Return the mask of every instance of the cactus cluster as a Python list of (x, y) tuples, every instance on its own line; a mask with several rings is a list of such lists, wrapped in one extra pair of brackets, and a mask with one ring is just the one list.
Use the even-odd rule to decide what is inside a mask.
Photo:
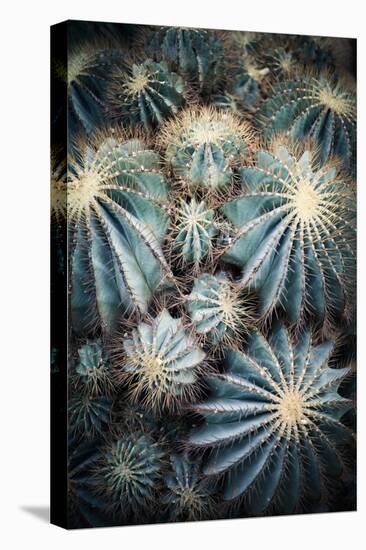
[(277, 514), (355, 509), (355, 436), (356, 187), (355, 182), (356, 97), (350, 74), (333, 58), (333, 39), (178, 28), (85, 24), (70, 22), (68, 71), (55, 62), (56, 77), (68, 86), (68, 145), (53, 147), (51, 180), (53, 253), (57, 277), (68, 277), (69, 348), (64, 354), (56, 333), (52, 341), (52, 376), (57, 376), (67, 354), (68, 366), (68, 525), (76, 527), (199, 520)]

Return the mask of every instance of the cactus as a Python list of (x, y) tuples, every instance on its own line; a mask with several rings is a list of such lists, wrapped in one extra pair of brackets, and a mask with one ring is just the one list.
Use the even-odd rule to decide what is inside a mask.
[(112, 375), (112, 371), (109, 365), (108, 358), (101, 345), (100, 339), (93, 341), (89, 341), (78, 349), (78, 362), (75, 369), (77, 375), (80, 380), (83, 387), (88, 395), (93, 396), (106, 394), (108, 395), (113, 392), (114, 385)]
[(192, 265), (195, 272), (199, 270), (200, 266), (206, 258), (211, 259), (213, 251), (213, 238), (219, 233), (218, 224), (215, 220), (215, 212), (206, 205), (205, 201), (198, 201), (193, 197), (188, 203), (181, 198), (174, 211), (174, 224), (172, 232), (172, 236), (171, 247), (176, 260), (184, 266), (188, 264)]
[(99, 527), (111, 524), (110, 519), (105, 513), (105, 503), (95, 496), (93, 492), (92, 472), (99, 457), (95, 441), (89, 441), (80, 443), (71, 438), (68, 448), (68, 527), (76, 528), (83, 527)]
[(162, 129), (161, 143), (166, 149), (166, 160), (171, 166), (176, 176), (192, 189), (199, 189), (203, 192), (217, 192), (233, 183), (233, 166), (249, 156), (249, 146), (253, 144), (254, 137), (249, 125), (241, 120), (233, 114), (220, 111), (211, 107), (203, 107), (198, 110), (192, 109), (187, 109), (182, 112)]
[(217, 86), (221, 80), (223, 71), (222, 56), (222, 46), (219, 40), (214, 38), (210, 33), (202, 29), (172, 28), (163, 28), (161, 31), (155, 32), (148, 47), (154, 56), (158, 59), (163, 59), (176, 71), (197, 86), (200, 92), (204, 96), (208, 96)]
[(211, 343), (215, 345), (221, 343), (235, 345), (239, 344), (243, 333), (253, 318), (252, 308), (242, 295), (241, 290), (236, 284), (231, 281), (225, 272), (221, 272), (216, 275), (206, 273), (195, 279), (192, 291), (186, 300), (186, 307), (197, 333), (206, 336)]
[(258, 124), (262, 127), (265, 137), (270, 137), (281, 131), (287, 131), (294, 141), (310, 138), (314, 139), (319, 149), (319, 162), (324, 163), (332, 157), (339, 157), (345, 170), (355, 172), (356, 109), (355, 95), (346, 85), (323, 72), (319, 77), (311, 76), (300, 77), (287, 81), (278, 83), (274, 88), (273, 93), (263, 104), (257, 114)]
[(82, 128), (87, 134), (92, 134), (98, 128), (104, 125), (104, 96), (109, 74), (124, 66), (126, 55), (122, 49), (110, 47), (107, 41), (100, 41), (100, 43), (86, 42), (70, 49), (68, 53), (67, 68), (60, 63), (56, 64), (56, 73), (59, 79), (67, 86), (68, 104), (68, 127), (70, 138), (73, 139)]
[(111, 134), (115, 137), (101, 139), (96, 145), (87, 143), (82, 144), (79, 155), (71, 164), (69, 172), (68, 193), (68, 213), (71, 233), (70, 244), (71, 268), (70, 272), (72, 321), (75, 331), (90, 331), (97, 322), (107, 331), (112, 330), (120, 313), (135, 310), (145, 312), (154, 291), (161, 282), (164, 275), (169, 276), (170, 271), (162, 252), (161, 245), (169, 218), (163, 204), (166, 199), (167, 185), (159, 169), (158, 155), (148, 149), (142, 141), (134, 139), (127, 141), (120, 140), (117, 134)]
[(236, 228), (236, 232), (223, 253), (223, 259), (243, 268), (240, 281), (240, 285), (253, 289), (258, 293), (260, 314), (266, 318), (276, 307), (284, 309), (291, 324), (299, 323), (307, 312), (326, 322), (346, 313), (352, 302), (354, 267), (355, 223), (353, 194), (347, 182), (338, 175), (335, 166), (321, 166), (315, 161), (313, 151), (296, 147), (293, 157), (284, 144), (274, 142), (273, 153), (262, 151), (257, 154), (256, 166), (241, 169), (244, 195), (225, 205), (223, 211)]
[(199, 370), (205, 357), (205, 353), (197, 345), (194, 339), (185, 330), (181, 319), (173, 319), (165, 308), (150, 324), (142, 323), (132, 331), (131, 337), (124, 339), (123, 344), (125, 355), (121, 377), (130, 387), (133, 398), (139, 400), (158, 413), (166, 409), (176, 409), (179, 402), (191, 399), (195, 396)]
[(282, 513), (300, 511), (304, 502), (317, 503), (326, 492), (326, 479), (332, 476), (338, 477), (342, 471), (343, 463), (340, 448), (352, 435), (351, 431), (342, 424), (341, 419), (345, 412), (352, 407), (352, 403), (338, 394), (337, 389), (349, 369), (328, 367), (329, 357), (335, 345), (329, 340), (317, 345), (313, 345), (311, 332), (307, 329), (302, 331), (297, 341), (293, 340), (282, 324), (274, 324), (269, 340), (257, 332), (250, 333), (246, 352), (228, 351), (225, 360), (225, 371), (210, 377), (211, 392), (207, 400), (194, 406), (194, 410), (205, 418), (205, 424), (192, 433), (190, 440), (194, 447), (213, 449), (202, 468), (206, 476), (224, 475), (224, 499), (229, 501), (243, 497), (249, 504), (248, 512), (252, 515), (263, 514), (269, 510)]
[(150, 131), (165, 120), (178, 112), (185, 102), (185, 84), (182, 78), (175, 73), (170, 72), (166, 63), (156, 63), (151, 60), (147, 60), (142, 63), (131, 65), (127, 70), (114, 74), (106, 94), (106, 107), (108, 116), (114, 121), (132, 125), (139, 125)]
[(101, 458), (96, 469), (95, 480), (96, 493), (104, 499), (114, 516), (120, 516), (124, 517), (130, 514), (139, 514), (147, 509), (154, 498), (156, 489), (161, 477), (162, 463), (163, 454), (158, 445), (151, 436), (140, 431), (132, 433), (126, 433), (119, 439), (109, 442), (101, 452)]
[(191, 459), (186, 455), (181, 456), (175, 455), (170, 459), (171, 467), (171, 471), (164, 476), (164, 480), (166, 488), (162, 495), (161, 500), (169, 515), (169, 519), (173, 521), (197, 521), (207, 519), (213, 519), (215, 512), (215, 502), (213, 494), (213, 485), (202, 479), (200, 474), (199, 463)]
[(82, 435), (89, 439), (100, 433), (109, 425), (110, 421), (112, 405), (112, 399), (107, 396), (90, 396), (86, 394), (74, 397), (69, 400), (69, 408), (68, 412), (69, 424), (69, 428), (72, 433)]

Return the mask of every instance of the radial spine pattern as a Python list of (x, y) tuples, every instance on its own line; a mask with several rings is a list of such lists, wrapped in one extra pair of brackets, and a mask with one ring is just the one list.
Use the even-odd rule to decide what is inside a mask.
[(347, 290), (352, 287), (352, 279), (354, 275), (355, 233), (354, 198), (348, 183), (338, 176), (336, 168), (331, 166), (320, 167), (314, 160), (310, 150), (292, 155), (284, 145), (274, 146), (274, 153), (264, 151), (257, 154), (256, 167), (242, 168), (241, 173), (244, 192), (243, 196), (224, 206), (224, 212), (237, 229), (222, 258), (242, 267), (241, 285), (257, 290), (260, 298), (260, 313), (266, 317), (274, 308), (282, 307), (286, 312), (291, 323), (298, 323), (303, 317), (305, 310), (315, 315), (319, 320), (330, 319), (342, 315), (351, 300)]
[(210, 378), (211, 392), (206, 402), (196, 405), (194, 410), (205, 418), (203, 426), (192, 433), (191, 442), (195, 447), (211, 448), (211, 453), (205, 462), (204, 473), (209, 476), (224, 474), (224, 499), (229, 500), (247, 496), (250, 514), (256, 515), (270, 510), (285, 513), (295, 512), (299, 504), (305, 502), (318, 503), (326, 489), (326, 479), (340, 474), (343, 467), (342, 455), (337, 446), (344, 444), (352, 435), (351, 431), (342, 424), (341, 418), (352, 406), (352, 402), (340, 396), (337, 391), (349, 369), (333, 369), (328, 366), (329, 358), (334, 346), (332, 342), (326, 341), (318, 345), (313, 345), (310, 330), (303, 331), (295, 342), (281, 324), (276, 324), (268, 340), (259, 333), (253, 332), (248, 339), (248, 345), (245, 352), (228, 351), (225, 362), (225, 371)]

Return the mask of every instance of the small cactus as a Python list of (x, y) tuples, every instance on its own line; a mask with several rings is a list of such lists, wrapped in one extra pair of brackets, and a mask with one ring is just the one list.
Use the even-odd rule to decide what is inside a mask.
[(292, 324), (296, 324), (302, 319), (306, 311), (321, 320), (330, 321), (347, 312), (352, 302), (354, 269), (355, 236), (354, 198), (348, 182), (338, 175), (335, 166), (319, 166), (310, 150), (297, 149), (293, 156), (285, 146), (276, 142), (273, 146), (273, 153), (263, 151), (257, 154), (256, 166), (241, 169), (244, 195), (223, 206), (224, 213), (237, 229), (223, 255), (223, 260), (243, 267), (240, 284), (257, 292), (260, 300), (259, 307), (261, 316), (267, 317), (275, 308), (283, 308)]
[(280, 131), (287, 131), (294, 141), (310, 138), (314, 139), (318, 148), (319, 162), (324, 163), (332, 157), (339, 157), (342, 161), (343, 169), (355, 172), (356, 109), (355, 94), (344, 84), (325, 72), (317, 76), (299, 77), (292, 80), (281, 82), (275, 86), (271, 95), (263, 104), (257, 114), (257, 122), (263, 129), (265, 137), (271, 137)]
[(117, 133), (109, 137), (105, 136), (95, 144), (87, 142), (80, 147), (78, 157), (72, 161), (69, 172), (68, 191), (68, 213), (71, 236), (70, 243), (71, 268), (70, 272), (71, 292), (71, 307), (74, 329), (80, 332), (91, 331), (97, 322), (107, 331), (112, 330), (120, 313), (134, 310), (145, 312), (154, 291), (162, 281), (162, 274), (169, 276), (170, 271), (163, 254), (161, 246), (169, 219), (164, 204), (168, 188), (159, 168), (158, 155), (147, 148), (143, 141), (135, 139), (126, 140), (119, 138)]
[(132, 65), (127, 70), (114, 74), (108, 87), (106, 97), (107, 113), (111, 120), (134, 126), (139, 125), (150, 131), (166, 119), (176, 114), (185, 102), (185, 84), (182, 78), (169, 70), (165, 63), (156, 63), (151, 60), (147, 60), (142, 63)]
[(100, 340), (89, 341), (78, 349), (78, 361), (75, 370), (79, 379), (87, 394), (92, 396), (97, 395), (109, 394), (113, 392), (114, 387), (112, 373), (108, 359), (102, 348)]
[(181, 198), (174, 210), (174, 218), (172, 234), (171, 247), (174, 256), (178, 263), (184, 266), (188, 264), (193, 265), (194, 271), (198, 271), (203, 262), (206, 258), (211, 259), (213, 251), (213, 240), (219, 231), (218, 224), (215, 220), (215, 212), (206, 205), (205, 201), (198, 201), (193, 197), (188, 203)]
[(195, 85), (203, 96), (208, 96), (218, 85), (222, 76), (223, 70), (221, 52), (222, 54), (222, 46), (219, 39), (215, 38), (208, 32), (202, 29), (193, 29), (174, 27), (169, 28), (165, 28), (155, 33), (151, 41), (148, 46), (148, 48), (156, 58), (165, 60), (172, 68), (185, 77)]
[(119, 439), (109, 442), (101, 452), (101, 458), (95, 472), (95, 485), (96, 491), (105, 501), (107, 507), (111, 509), (114, 516), (126, 517), (130, 514), (138, 514), (147, 510), (153, 501), (158, 484), (161, 478), (162, 462), (163, 454), (158, 445), (151, 436), (140, 431), (132, 433), (126, 433)]
[(225, 272), (221, 272), (216, 275), (206, 274), (202, 274), (199, 278), (195, 279), (192, 291), (186, 300), (186, 307), (190, 317), (198, 334), (206, 336), (211, 343), (215, 344), (230, 344), (234, 346), (239, 344), (242, 336), (246, 329), (248, 324), (253, 320), (252, 308), (242, 295), (242, 289), (237, 285), (231, 281)]
[(213, 519), (215, 516), (215, 500), (213, 494), (213, 484), (208, 482), (202, 478), (200, 474), (199, 463), (189, 459), (188, 455), (173, 455), (170, 460), (171, 466), (171, 471), (164, 476), (164, 480), (166, 488), (161, 497), (162, 504), (167, 508), (170, 521), (198, 521), (206, 519)]
[(348, 372), (347, 368), (331, 368), (327, 365), (334, 346), (329, 340), (314, 346), (310, 330), (304, 330), (295, 342), (284, 327), (279, 323), (274, 325), (268, 340), (256, 331), (249, 335), (246, 352), (228, 351), (225, 360), (225, 371), (210, 377), (211, 392), (207, 400), (194, 406), (194, 410), (205, 418), (205, 424), (192, 433), (190, 440), (193, 447), (213, 449), (202, 468), (206, 476), (216, 476), (224, 474), (224, 499), (229, 501), (244, 497), (249, 504), (248, 513), (258, 515), (268, 511), (286, 513), (303, 510), (302, 505), (306, 502), (317, 503), (326, 493), (326, 478), (339, 476), (344, 466), (340, 448), (352, 435), (351, 431), (342, 424), (341, 417), (352, 407), (352, 403), (337, 393), (338, 387)]
[(179, 402), (192, 398), (195, 394), (198, 381), (198, 372), (206, 355), (197, 345), (193, 337), (187, 334), (181, 319), (174, 319), (165, 308), (150, 324), (142, 323), (132, 331), (131, 337), (124, 339), (123, 344), (125, 355), (121, 378), (129, 385), (133, 397), (145, 404), (158, 413), (166, 409), (175, 409)]
[(72, 433), (82, 435), (89, 439), (102, 432), (109, 425), (111, 416), (112, 402), (111, 398), (103, 395), (99, 396), (90, 396), (86, 394), (75, 396), (69, 400), (69, 408), (68, 412), (69, 426)]
[(254, 142), (253, 133), (248, 124), (243, 122), (233, 114), (208, 107), (198, 109), (186, 109), (164, 127), (162, 131), (161, 141), (166, 150), (165, 159), (171, 166), (176, 176), (180, 178), (189, 188), (198, 189), (203, 193), (221, 191), (233, 183), (233, 167), (249, 156), (250, 151), (249, 147)]

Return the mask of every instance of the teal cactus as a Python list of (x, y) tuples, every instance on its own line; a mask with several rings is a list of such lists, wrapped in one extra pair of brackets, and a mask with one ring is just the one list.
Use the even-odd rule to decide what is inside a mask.
[(171, 244), (171, 249), (174, 257), (181, 266), (192, 265), (195, 272), (198, 271), (205, 259), (211, 260), (213, 253), (213, 238), (219, 234), (219, 225), (215, 219), (215, 214), (214, 210), (209, 208), (204, 200), (200, 201), (194, 197), (188, 202), (181, 199), (174, 209), (174, 215)]
[(249, 125), (233, 114), (215, 109), (211, 107), (202, 107), (198, 109), (187, 109), (183, 111), (163, 128), (160, 140), (167, 151), (165, 157), (167, 162), (172, 168), (176, 176), (181, 179), (184, 184), (193, 189), (198, 189), (203, 193), (211, 192), (212, 193), (219, 192), (233, 183), (233, 167), (250, 156), (250, 147), (253, 143), (254, 137)]
[(344, 468), (341, 447), (352, 436), (352, 432), (341, 423), (342, 416), (352, 407), (352, 402), (340, 396), (337, 390), (349, 369), (329, 367), (329, 358), (335, 345), (329, 340), (314, 346), (311, 333), (308, 329), (303, 331), (295, 342), (281, 323), (274, 325), (268, 340), (258, 332), (253, 332), (248, 339), (246, 352), (228, 351), (225, 360), (225, 371), (210, 377), (211, 392), (207, 400), (195, 406), (195, 411), (205, 418), (205, 423), (191, 434), (190, 442), (195, 447), (213, 449), (202, 468), (206, 476), (224, 475), (224, 499), (230, 501), (242, 497), (249, 503), (248, 512), (252, 515), (263, 514), (269, 510), (282, 513), (292, 513), (302, 507), (304, 503), (318, 503), (327, 491), (326, 481), (332, 476), (338, 477)]
[(123, 346), (125, 354), (121, 373), (123, 381), (129, 385), (132, 396), (158, 413), (167, 409), (175, 409), (180, 402), (193, 399), (197, 391), (198, 377), (199, 371), (205, 358), (205, 354), (192, 337), (185, 330), (182, 319), (174, 319), (165, 308), (150, 324), (144, 322), (132, 331), (131, 336), (123, 340)]
[(87, 134), (92, 134), (95, 130), (104, 125), (105, 120), (104, 113), (104, 96), (109, 75), (114, 71), (124, 66), (126, 55), (122, 49), (111, 47), (108, 42), (93, 43), (86, 42), (71, 49), (68, 53), (67, 67), (56, 63), (56, 74), (67, 85), (68, 103), (68, 128), (73, 139), (81, 127)]
[(106, 331), (112, 330), (121, 312), (136, 311), (145, 312), (155, 290), (170, 271), (163, 254), (161, 246), (168, 222), (168, 216), (164, 204), (167, 194), (167, 184), (159, 169), (159, 161), (156, 153), (148, 149), (142, 141), (134, 139), (125, 141), (115, 133), (98, 141), (97, 145), (86, 142), (80, 148), (80, 155), (70, 164), (68, 190), (68, 216), (71, 235), (70, 242), (71, 267), (70, 271), (72, 320), (75, 331), (90, 331), (98, 323)]
[(171, 466), (170, 470), (164, 477), (164, 482), (167, 488), (162, 492), (161, 502), (168, 511), (169, 517), (172, 521), (197, 521), (215, 517), (215, 510), (216, 504), (214, 496), (214, 485), (206, 480), (204, 480), (200, 474), (200, 465), (197, 460), (193, 460), (187, 455), (176, 455), (172, 456), (170, 462)]
[(307, 311), (319, 320), (328, 321), (347, 313), (352, 302), (355, 248), (355, 230), (354, 197), (348, 182), (338, 175), (335, 166), (319, 166), (310, 150), (297, 149), (293, 156), (281, 142), (273, 145), (273, 153), (262, 151), (257, 154), (256, 166), (241, 170), (244, 194), (223, 207), (226, 216), (237, 227), (224, 252), (223, 259), (242, 268), (240, 284), (257, 292), (260, 300), (259, 313), (266, 318), (276, 307), (284, 309), (291, 324), (299, 323)]
[(311, 138), (315, 141), (318, 148), (319, 162), (324, 163), (332, 157), (338, 157), (342, 160), (343, 168), (351, 172), (355, 171), (356, 110), (355, 95), (346, 85), (325, 73), (318, 76), (299, 77), (292, 80), (281, 82), (274, 87), (273, 92), (260, 108), (257, 114), (258, 124), (262, 127), (265, 137), (271, 137), (280, 131), (287, 131), (294, 141)]
[(113, 392), (114, 385), (113, 380), (112, 370), (109, 364), (109, 360), (101, 345), (100, 339), (93, 341), (89, 341), (78, 349), (78, 361), (75, 369), (77, 376), (80, 380), (83, 387), (88, 395), (98, 395), (109, 394)]
[(182, 77), (170, 71), (166, 63), (156, 63), (149, 59), (141, 63), (132, 64), (128, 69), (114, 74), (108, 86), (106, 97), (106, 105), (107, 113), (111, 120), (135, 126), (139, 125), (150, 131), (166, 119), (176, 114), (185, 103), (186, 86)]
[(132, 433), (126, 433), (119, 439), (109, 442), (101, 452), (101, 458), (95, 473), (95, 485), (96, 491), (105, 501), (107, 507), (111, 509), (114, 515), (123, 517), (131, 513), (136, 514), (147, 508), (153, 501), (157, 487), (162, 475), (162, 464), (163, 454), (159, 446), (150, 435), (140, 431)]
[(100, 433), (109, 425), (111, 417), (112, 403), (112, 399), (106, 395), (92, 396), (85, 394), (72, 397), (69, 401), (68, 417), (69, 419), (69, 428), (71, 432), (77, 435), (81, 435), (87, 438), (91, 438)]
[(209, 342), (213, 344), (238, 345), (249, 324), (253, 321), (253, 307), (249, 300), (243, 297), (241, 288), (231, 280), (224, 271), (214, 275), (206, 273), (194, 280), (193, 288), (186, 300), (186, 308), (197, 333), (208, 338)]
[(216, 39), (208, 32), (202, 29), (172, 28), (165, 28), (155, 33), (148, 46), (153, 55), (158, 59), (163, 59), (175, 70), (196, 85), (202, 95), (207, 96), (216, 88), (223, 76), (222, 47), (220, 40)]

